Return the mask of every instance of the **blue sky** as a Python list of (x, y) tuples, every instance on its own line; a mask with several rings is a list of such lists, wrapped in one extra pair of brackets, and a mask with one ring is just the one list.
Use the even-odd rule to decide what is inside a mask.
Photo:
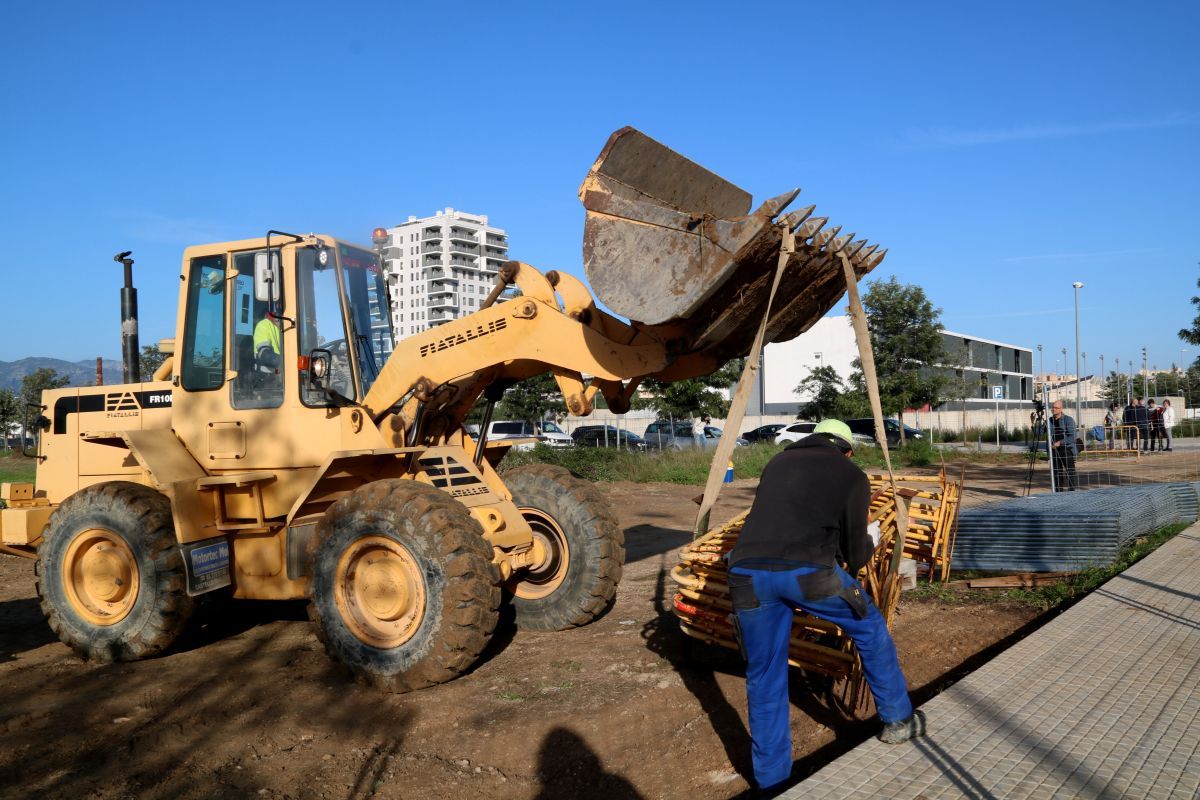
[(513, 258), (581, 275), (579, 182), (610, 132), (630, 123), (763, 199), (799, 185), (804, 203), (891, 250), (876, 274), (924, 286), (951, 330), (1047, 350), (1047, 370), (1063, 345), (1074, 360), (1073, 281), (1081, 281), (1081, 337), (1093, 372), (1099, 355), (1128, 362), (1144, 345), (1159, 368), (1200, 355), (1175, 335), (1192, 320), (1200, 258), (1200, 4), (1158, 3), (1134, 10), (1126, 3), (873, 3), (341, 4), (213, 3), (19, 4), (8, 7), (0, 77), (0, 232), (5, 243), (0, 359), (120, 357), (117, 250), (134, 249), (144, 343), (173, 334), (181, 251), (187, 244), (259, 236), (268, 228), (325, 232), (366, 243), (373, 227), (451, 207), (487, 215), (509, 231)]

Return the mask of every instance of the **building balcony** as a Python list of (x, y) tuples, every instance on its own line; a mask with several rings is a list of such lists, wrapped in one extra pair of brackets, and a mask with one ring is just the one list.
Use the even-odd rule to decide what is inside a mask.
[(435, 253), (440, 254), (442, 251), (440, 244), (422, 244), (420, 251), (422, 254), (431, 253)]
[(421, 277), (427, 280), (440, 279), (446, 276), (445, 270), (439, 266), (435, 266), (431, 267), (422, 268)]
[(440, 226), (427, 228), (422, 232), (421, 239), (423, 241), (433, 241), (442, 239), (442, 232)]
[(493, 234), (487, 234), (486, 239), (486, 243), (490, 246), (497, 246), (507, 248), (507, 238)]
[(431, 312), (436, 311), (456, 311), (459, 307), (459, 303), (453, 294), (448, 293), (430, 298), (428, 306)]
[(430, 254), (423, 254), (422, 262), (422, 266), (434, 266), (443, 264), (442, 255), (439, 253), (434, 253)]
[(429, 293), (433, 293), (457, 290), (459, 281), (457, 277), (447, 277), (443, 276), (429, 281), (427, 288)]
[(450, 239), (453, 241), (461, 241), (470, 242), (477, 245), (478, 241), (476, 234), (472, 231), (456, 227), (452, 227), (450, 231)]
[(452, 244), (450, 250), (452, 263), (457, 258), (463, 260), (459, 263), (468, 263), (475, 264), (479, 255), (478, 250), (470, 250), (458, 245)]

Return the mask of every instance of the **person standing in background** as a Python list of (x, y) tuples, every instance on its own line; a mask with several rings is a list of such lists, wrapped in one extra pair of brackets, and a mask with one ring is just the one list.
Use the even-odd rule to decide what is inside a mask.
[(1075, 467), (1077, 430), (1075, 421), (1071, 416), (1063, 414), (1063, 401), (1057, 400), (1052, 403), (1052, 415), (1049, 421), (1053, 462), (1055, 474), (1055, 491), (1076, 491), (1076, 471)]
[(1141, 440), (1141, 450), (1148, 453), (1150, 434), (1150, 423), (1147, 405), (1146, 407), (1141, 398), (1135, 398), (1135, 419), (1139, 436)]
[(1123, 411), (1123, 424), (1125, 428), (1126, 449), (1131, 450), (1136, 449), (1136, 400), (1131, 397)]
[(1162, 436), (1162, 430), (1161, 409), (1156, 406), (1154, 399), (1150, 398), (1147, 403), (1147, 414), (1149, 422), (1149, 441), (1150, 445), (1149, 450), (1152, 452), (1160, 448)]
[(1172, 452), (1172, 429), (1175, 422), (1175, 415), (1170, 399), (1164, 399), (1160, 411), (1165, 441), (1164, 451)]
[(1107, 449), (1111, 450), (1114, 448), (1117, 431), (1116, 427), (1119, 423), (1118, 411), (1118, 404), (1114, 402), (1110, 404), (1104, 419), (1105, 436), (1107, 443)]

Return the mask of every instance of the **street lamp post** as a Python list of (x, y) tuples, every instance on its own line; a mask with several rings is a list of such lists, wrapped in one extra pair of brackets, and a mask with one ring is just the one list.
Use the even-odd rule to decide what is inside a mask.
[(1080, 354), (1079, 311), (1079, 290), (1085, 285), (1081, 282), (1077, 281), (1072, 284), (1074, 289), (1075, 311), (1076, 377), (1076, 425), (1083, 425), (1081, 412), (1082, 406), (1082, 396), (1081, 389), (1082, 373), (1080, 369)]
[[(1085, 350), (1082, 354), (1083, 366), (1083, 374), (1088, 376), (1087, 363), (1087, 354)], [(1085, 400), (1090, 400), (1090, 395), (1087, 387), (1085, 386), (1083, 391)]]
[[(1107, 376), (1105, 372), (1104, 365), (1104, 355), (1100, 353), (1099, 357), (1101, 369), (1102, 389), (1107, 387)], [(1110, 400), (1111, 403), (1111, 397)]]
[(1150, 398), (1149, 389), (1148, 362), (1147, 349), (1144, 345), (1142, 348), (1142, 365), (1143, 387), (1143, 398), (1146, 399)]

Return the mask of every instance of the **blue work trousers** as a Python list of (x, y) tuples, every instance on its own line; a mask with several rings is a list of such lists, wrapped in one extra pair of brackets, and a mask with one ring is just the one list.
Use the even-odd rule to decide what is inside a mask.
[[(838, 595), (813, 601), (804, 597), (798, 578), (825, 568), (815, 565), (780, 571), (734, 567), (729, 573), (751, 577), (757, 608), (735, 608), (747, 660), (746, 679), (754, 777), (759, 787), (770, 787), (789, 778), (792, 760), (787, 669), (794, 608), (836, 624), (852, 639), (862, 660), (864, 673), (881, 719), (885, 724), (907, 719), (914, 713), (892, 638), (877, 607), (863, 594), (867, 613), (859, 619), (849, 602)], [(835, 569), (843, 587), (855, 587), (858, 583), (840, 566)]]

